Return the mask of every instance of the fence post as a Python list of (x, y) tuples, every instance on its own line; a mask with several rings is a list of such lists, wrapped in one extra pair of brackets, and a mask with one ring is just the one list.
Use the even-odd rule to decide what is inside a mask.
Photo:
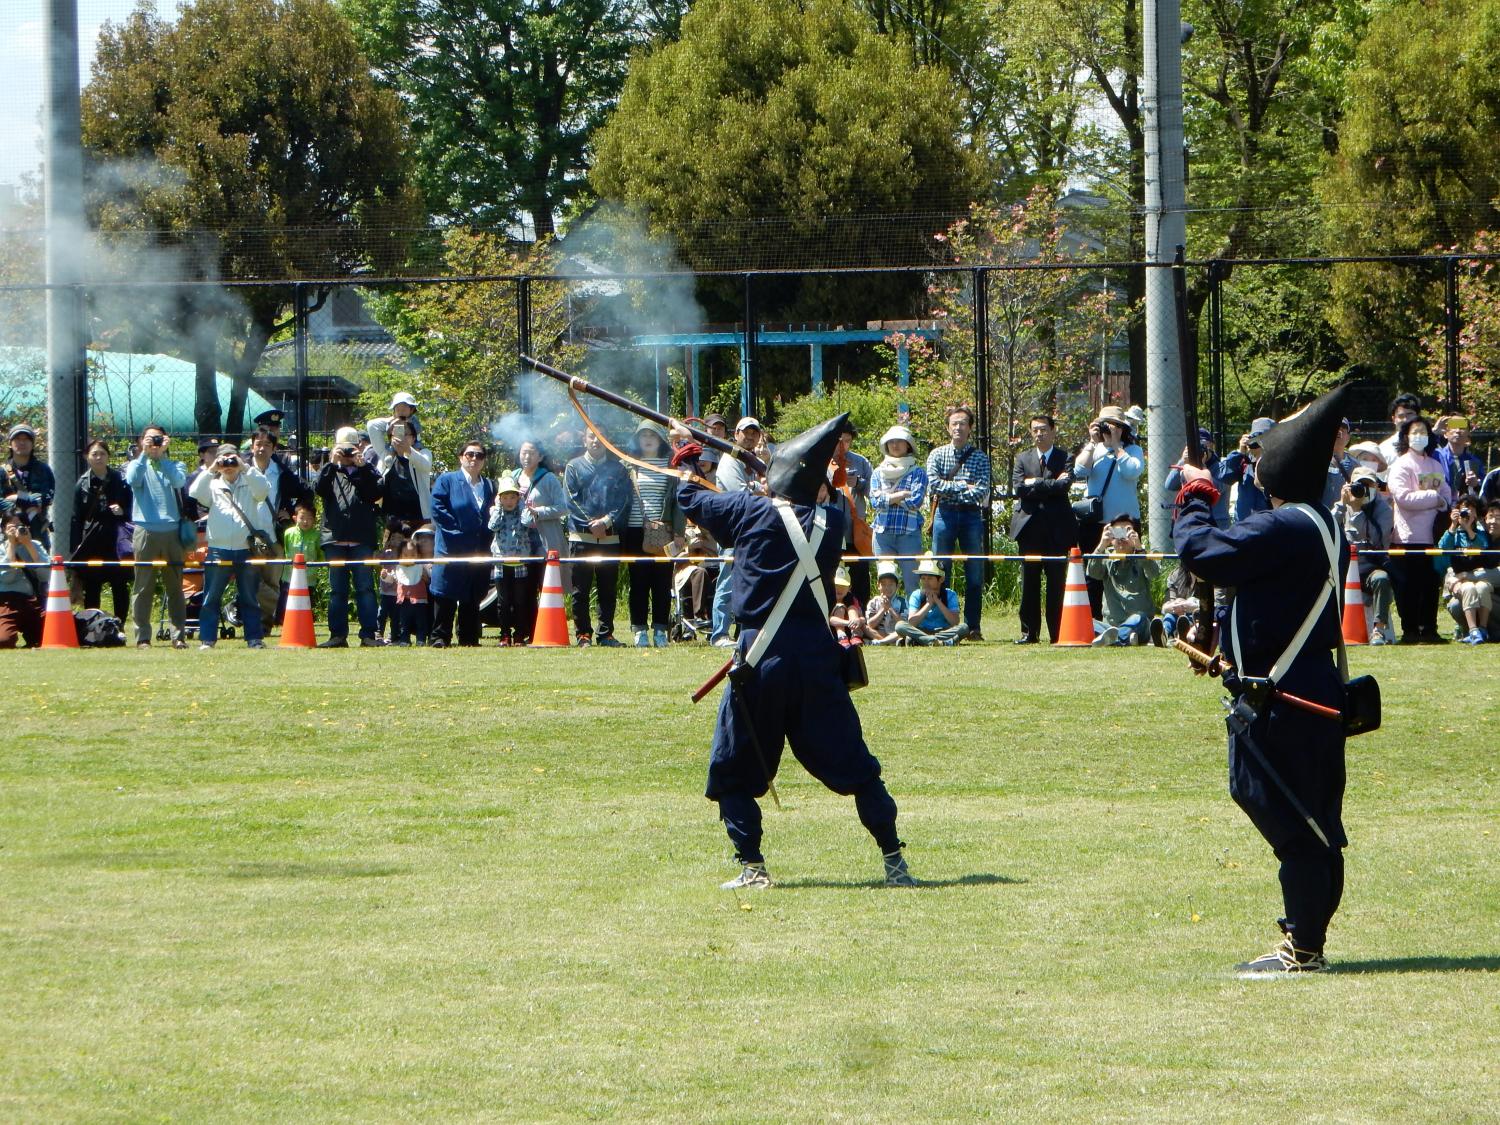
[(529, 414), (531, 409), (531, 388), (537, 376), (528, 372), (519, 357), (532, 354), (530, 275), (522, 275), (516, 282), (517, 354), (517, 383), (516, 390), (517, 404), (522, 414)]
[[(1208, 424), (1213, 433), (1215, 450), (1224, 450), (1226, 423), (1224, 415), (1223, 376), (1223, 320), (1222, 297), (1223, 282), (1227, 269), (1223, 261), (1215, 259), (1208, 266), (1209, 293), (1209, 340), (1210, 418)], [(1204, 425), (1204, 419), (1200, 417), (1197, 424)]]
[[(988, 457), (991, 453), (990, 430), (991, 425), (990, 386), (988, 367), (988, 271), (981, 266), (973, 270), (974, 340), (975, 409), (978, 416), (975, 438), (977, 444)], [(987, 500), (983, 507), (985, 553), (990, 552), (993, 542), (993, 504)], [(985, 572), (987, 577), (991, 566), (986, 561)], [(993, 490), (994, 482), (992, 474), (991, 485)]]
[(747, 272), (743, 277), (743, 342), (741, 352), (741, 380), (740, 407), (742, 416), (753, 414), (753, 382), (757, 366), (757, 334), (753, 288), (753, 274)]
[(310, 464), (310, 448), (309, 421), (306, 398), (308, 370), (307, 335), (308, 303), (306, 282), (295, 282), (293, 288), (293, 312), (295, 398), (294, 421), (298, 444), (297, 455), (303, 472), (307, 471)]
[(1459, 341), (1462, 324), (1458, 284), (1458, 259), (1452, 256), (1444, 258), (1445, 290), (1444, 312), (1445, 322), (1445, 366), (1447, 409), (1462, 410), (1459, 365)]

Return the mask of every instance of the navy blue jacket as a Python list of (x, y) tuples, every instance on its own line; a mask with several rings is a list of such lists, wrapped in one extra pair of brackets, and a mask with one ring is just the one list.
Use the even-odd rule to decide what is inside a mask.
[[(477, 506), (474, 494), (463, 471), (455, 470), (438, 475), (432, 486), (431, 504), (435, 535), (435, 557), (488, 556), (490, 551), (489, 513), (494, 504), (497, 485), (487, 477), (481, 480), (481, 501)], [(442, 565), (434, 566), (430, 588), (433, 595), (460, 600), (478, 597), (489, 582), (490, 566), (487, 561), (483, 564)]]
[[(1214, 526), (1208, 504), (1199, 498), (1184, 503), (1172, 531), (1182, 563), (1195, 575), (1222, 587), (1234, 587), (1241, 651), (1237, 651), (1226, 619), (1221, 634), (1227, 656), (1243, 673), (1262, 677), (1292, 639), (1324, 585), (1329, 563), (1322, 541), (1306, 515), (1287, 507), (1258, 511), (1224, 530)], [(1292, 680), (1309, 672), (1318, 684), (1325, 683), (1330, 651), (1337, 647), (1341, 633), (1338, 599), (1330, 601), (1297, 659), (1281, 681), (1293, 692)], [(1342, 590), (1348, 563), (1348, 546), (1340, 528), (1337, 537), (1338, 588)], [(1331, 523), (1332, 516), (1324, 509), (1321, 514)]]
[[(679, 505), (687, 518), (710, 533), (719, 543), (734, 550), (730, 606), (733, 617), (746, 629), (756, 629), (763, 625), (797, 562), (781, 518), (769, 498), (744, 492), (720, 493), (686, 480), (678, 488)], [(844, 516), (838, 508), (823, 507), (828, 524), (817, 554), (829, 606), (835, 601), (832, 580), (838, 565), (844, 539)], [(831, 640), (827, 619), (805, 585), (785, 619), (790, 632), (797, 632), (797, 625), (816, 626)], [(815, 509), (809, 506), (798, 506), (793, 509), (806, 535), (811, 536)]]

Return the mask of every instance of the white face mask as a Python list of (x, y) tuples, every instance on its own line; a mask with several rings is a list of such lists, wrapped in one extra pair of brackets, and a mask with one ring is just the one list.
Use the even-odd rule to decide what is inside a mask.
[(1429, 441), (1428, 435), (1420, 433), (1410, 435), (1409, 440), (1409, 447), (1420, 452), (1428, 447)]

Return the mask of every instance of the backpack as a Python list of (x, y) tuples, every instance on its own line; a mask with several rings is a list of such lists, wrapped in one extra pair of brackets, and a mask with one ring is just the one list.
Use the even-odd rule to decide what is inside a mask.
[(120, 622), (99, 609), (88, 609), (74, 614), (75, 624), (80, 647), (119, 647), (126, 645), (126, 639)]

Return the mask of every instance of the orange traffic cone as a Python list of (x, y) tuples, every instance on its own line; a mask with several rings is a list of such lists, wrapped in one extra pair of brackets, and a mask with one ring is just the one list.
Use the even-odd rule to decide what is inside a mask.
[(304, 648), (315, 648), (314, 617), (311, 604), (305, 555), (298, 553), (293, 558), (292, 571), (283, 621), (279, 647)]
[(1092, 646), (1094, 637), (1092, 609), (1088, 594), (1080, 548), (1075, 546), (1070, 549), (1065, 582), (1063, 603), (1059, 633), (1055, 643), (1059, 646)]
[(546, 558), (544, 575), (531, 647), (567, 647), (569, 643), (566, 616), (564, 608), (559, 555), (556, 550), (548, 550)]
[(1343, 639), (1346, 645), (1364, 645), (1369, 643), (1369, 635), (1366, 620), (1358, 562), (1357, 547), (1350, 545), (1350, 560), (1346, 581), (1342, 622)]
[(52, 561), (43, 627), (42, 639), (40, 647), (44, 649), (79, 648), (76, 624), (72, 610), (69, 588), (62, 557), (54, 554)]

